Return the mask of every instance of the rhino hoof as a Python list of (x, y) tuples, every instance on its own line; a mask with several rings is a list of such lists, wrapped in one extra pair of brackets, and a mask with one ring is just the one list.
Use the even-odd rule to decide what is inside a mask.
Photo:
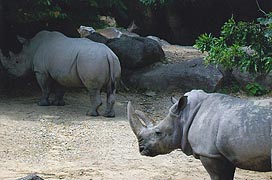
[(66, 103), (62, 100), (55, 100), (50, 104), (57, 106), (64, 106), (65, 104)]
[(38, 104), (40, 106), (49, 106), (50, 104), (48, 100), (43, 99), (39, 101)]
[(111, 118), (115, 117), (115, 112), (113, 111), (109, 112), (106, 112), (104, 115), (104, 117), (108, 117)]
[(91, 112), (89, 111), (85, 114), (88, 116), (99, 116), (99, 113), (97, 112)]

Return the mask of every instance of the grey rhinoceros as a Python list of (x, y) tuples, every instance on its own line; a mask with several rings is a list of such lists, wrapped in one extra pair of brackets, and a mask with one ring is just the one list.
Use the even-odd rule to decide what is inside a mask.
[(48, 100), (52, 85), (53, 84), (57, 87), (55, 93), (55, 99), (52, 103), (54, 105), (64, 105), (63, 97), (64, 93), (63, 87), (86, 87), (89, 93), (91, 103), (91, 107), (87, 114), (88, 115), (95, 116), (99, 115), (98, 109), (102, 103), (100, 95), (102, 87), (106, 87), (107, 95), (107, 106), (105, 116), (110, 117), (114, 117), (115, 113), (113, 108), (115, 100), (116, 84), (117, 80), (120, 79), (121, 71), (120, 63), (118, 57), (104, 44), (94, 42), (84, 38), (70, 38), (58, 32), (41, 31), (34, 37), (30, 40), (22, 40), (23, 48), (19, 54), (14, 54), (10, 53), (10, 57), (0, 56), (3, 65), (9, 73), (18, 77), (29, 73), (34, 72), (39, 85), (42, 91), (42, 97), (37, 105), (46, 106), (51, 104)]
[(174, 104), (170, 109), (168, 114), (162, 121), (155, 125), (147, 118), (143, 112), (134, 109), (129, 101), (127, 108), (128, 119), (132, 129), (138, 139), (140, 155), (151, 156), (155, 156), (161, 154), (166, 154), (176, 149), (180, 149), (187, 155), (194, 155), (195, 158), (200, 159), (212, 180), (233, 180), (235, 169), (236, 167), (248, 170), (267, 172), (271, 170), (271, 140), (272, 106), (256, 106), (253, 101), (245, 100), (227, 95), (215, 93), (206, 93), (201, 90), (194, 90), (187, 93), (177, 101), (173, 99)]

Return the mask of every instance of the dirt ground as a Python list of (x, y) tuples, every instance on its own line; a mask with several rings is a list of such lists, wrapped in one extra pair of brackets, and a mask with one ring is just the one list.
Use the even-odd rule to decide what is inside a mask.
[[(167, 155), (158, 156), (153, 158), (141, 156), (138, 151), (137, 141), (129, 126), (126, 116), (126, 105), (128, 100), (132, 101), (135, 107), (148, 113), (151, 118), (158, 120), (167, 114), (167, 109), (171, 104), (168, 98), (172, 95), (178, 97), (181, 93), (171, 93), (157, 94), (152, 96), (144, 94), (126, 93), (118, 94), (116, 106), (116, 118), (92, 117), (85, 116), (89, 103), (87, 93), (83, 90), (80, 91), (71, 91), (66, 94), (65, 99), (67, 104), (62, 107), (51, 106), (47, 107), (40, 107), (36, 105), (39, 93), (28, 92), (23, 95), (2, 95), (0, 103), (0, 179), (7, 180), (13, 180), (34, 173), (45, 179), (90, 180), (108, 180), (112, 179), (125, 180), (137, 180), (141, 179), (152, 180), (198, 180), (209, 179), (199, 160), (195, 160), (193, 157), (184, 155), (181, 151), (175, 151)], [(237, 180), (272, 180), (272, 173), (259, 173), (241, 170), (237, 170), (236, 177)], [(103, 111), (103, 105), (101, 111)]]
[[(171, 104), (170, 99), (170, 95), (180, 96), (182, 92), (161, 93), (157, 94), (153, 92), (145, 93), (118, 93), (115, 107), (116, 113), (116, 118), (92, 117), (84, 116), (87, 110), (90, 102), (85, 90), (73, 90), (68, 91), (65, 97), (66, 105), (62, 107), (51, 106), (47, 107), (39, 107), (36, 103), (39, 98), (40, 92), (35, 90), (28, 90), (24, 91), (10, 92), (8, 94), (0, 94), (0, 180), (12, 180), (23, 177), (31, 173), (35, 173), (44, 179), (53, 180), (63, 179), (68, 180), (170, 180), (208, 180), (209, 177), (199, 160), (194, 159), (192, 156), (187, 156), (180, 151), (175, 151), (167, 155), (163, 155), (152, 158), (141, 156), (138, 151), (138, 145), (136, 139), (129, 126), (126, 115), (126, 106), (128, 101), (132, 101), (135, 107), (148, 113), (151, 118), (158, 120), (162, 119), (166, 115)], [(272, 172), (266, 173), (260, 173), (241, 170), (237, 169), (235, 177), (236, 180), (272, 180)], [(103, 102), (105, 102), (105, 96), (103, 93)], [(102, 106), (100, 111), (103, 112), (104, 106)], [(173, 52), (171, 57), (176, 57)]]

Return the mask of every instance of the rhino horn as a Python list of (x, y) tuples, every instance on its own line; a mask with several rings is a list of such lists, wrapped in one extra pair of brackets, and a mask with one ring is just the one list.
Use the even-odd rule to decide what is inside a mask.
[(142, 123), (138, 118), (133, 118), (133, 114), (135, 117), (135, 114), (136, 116), (135, 111), (132, 105), (131, 106), (131, 102), (129, 100), (127, 107), (127, 116), (131, 127), (135, 135), (138, 137), (138, 135), (143, 128), (145, 128), (145, 127)]
[(135, 113), (142, 121), (143, 119), (143, 121), (146, 125), (148, 127), (152, 127), (154, 125), (154, 121), (153, 121), (145, 115), (145, 113), (141, 111), (137, 110), (136, 109)]

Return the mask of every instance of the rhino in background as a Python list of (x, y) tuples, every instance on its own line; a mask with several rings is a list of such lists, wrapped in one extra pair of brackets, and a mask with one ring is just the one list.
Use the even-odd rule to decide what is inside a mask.
[(243, 169), (255, 171), (267, 172), (272, 170), (271, 163), (271, 135), (272, 113), (271, 106), (255, 106), (254, 102), (216, 93), (206, 93), (201, 90), (194, 90), (187, 93), (177, 101), (173, 98), (174, 104), (170, 109), (168, 114), (162, 121), (155, 125), (147, 118), (143, 112), (133, 109), (131, 102), (128, 103), (127, 110), (127, 115), (132, 129), (138, 140), (140, 154), (152, 157), (161, 154), (166, 154), (176, 149), (180, 149), (187, 155), (194, 155), (195, 158), (200, 159), (203, 165), (209, 174), (212, 180), (233, 180), (235, 169), (237, 167)]
[(30, 40), (21, 39), (23, 46), (23, 50), (18, 54), (10, 53), (10, 58), (5, 57), (0, 53), (0, 57), (2, 64), (9, 73), (18, 77), (34, 72), (39, 85), (42, 91), (42, 95), (41, 99), (37, 104), (41, 106), (47, 106), (51, 104), (49, 101), (49, 96), (53, 85), (56, 87), (55, 98), (52, 104), (55, 105), (64, 105), (63, 97), (64, 95), (64, 86), (69, 87), (86, 87), (89, 93), (91, 104), (90, 110), (87, 113), (87, 115), (95, 116), (99, 115), (98, 109), (102, 103), (100, 94), (102, 87), (106, 87), (107, 97), (107, 107), (104, 116), (109, 117), (114, 117), (115, 113), (113, 108), (115, 100), (116, 84), (121, 75), (121, 70), (120, 63), (117, 56), (106, 46), (103, 44), (94, 42), (84, 38), (70, 38), (58, 32), (40, 31), (35, 37)]

